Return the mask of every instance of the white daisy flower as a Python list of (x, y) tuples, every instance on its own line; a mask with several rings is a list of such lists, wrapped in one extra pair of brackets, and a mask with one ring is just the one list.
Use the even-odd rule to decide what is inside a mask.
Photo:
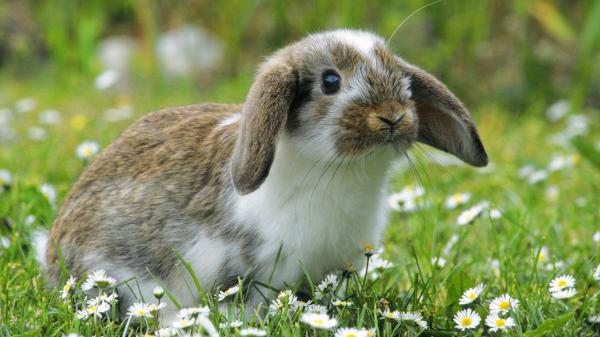
[(511, 309), (514, 310), (518, 307), (519, 303), (519, 299), (513, 299), (509, 294), (505, 294), (495, 298), (490, 302), (489, 309), (490, 313), (496, 314), (501, 313), (508, 313)]
[(46, 139), (47, 137), (47, 130), (41, 127), (35, 126), (31, 127), (27, 130), (27, 134), (28, 138), (34, 141), (42, 141)]
[(554, 292), (551, 293), (551, 296), (556, 299), (565, 299), (570, 298), (576, 295), (577, 294), (577, 290), (574, 288), (567, 288), (567, 289)]
[(67, 335), (63, 335), (63, 337), (84, 337), (76, 333), (70, 333)]
[(600, 315), (596, 315), (594, 316), (590, 316), (588, 317), (588, 321), (592, 323), (593, 324), (600, 324)]
[(210, 310), (207, 306), (203, 306), (205, 307), (198, 307), (184, 308), (180, 309), (177, 316), (180, 318), (194, 318), (202, 316), (205, 316), (209, 314)]
[(444, 247), (442, 253), (445, 255), (449, 255), (454, 245), (459, 241), (459, 237), (457, 234), (453, 234), (448, 241)]
[(563, 267), (565, 263), (563, 262), (565, 261), (557, 260), (559, 261), (554, 261), (550, 263), (547, 264), (545, 269), (548, 271), (552, 271), (557, 270)]
[(89, 316), (89, 312), (88, 314), (87, 310), (83, 309), (84, 310), (77, 310), (76, 314), (76, 318), (80, 320), (84, 320), (88, 318)]
[(449, 209), (453, 209), (460, 205), (467, 203), (470, 199), (471, 197), (471, 193), (467, 192), (465, 193), (457, 193), (453, 194), (446, 198), (444, 205), (445, 205), (445, 208)]
[(332, 302), (333, 305), (337, 307), (351, 307), (353, 304), (353, 302), (349, 301), (339, 300), (335, 300), (337, 301)]
[(489, 214), (491, 219), (498, 219), (502, 217), (502, 211), (496, 208), (493, 208), (492, 210), (491, 208)]
[(108, 312), (106, 311), (110, 310), (110, 305), (104, 302), (101, 303), (97, 305), (91, 305), (86, 308), (86, 310), (89, 316), (92, 316), (101, 317), (103, 313)]
[(18, 100), (18, 101), (15, 102), (15, 111), (19, 113), (25, 113), (33, 111), (36, 108), (37, 104), (36, 99), (29, 97)]
[(235, 320), (224, 323), (220, 323), (219, 326), (221, 329), (232, 328), (237, 328), (242, 326), (243, 324), (243, 322), (239, 320)]
[(0, 169), (0, 192), (4, 192), (3, 191), (11, 186), (13, 180), (12, 175), (10, 171), (4, 169)]
[(376, 335), (376, 329), (374, 328), (370, 328), (372, 329), (366, 329), (364, 330), (365, 334), (366, 337), (375, 337)]
[(152, 312), (151, 314), (152, 311), (149, 305), (145, 303), (133, 303), (128, 309), (128, 315), (132, 317), (139, 318), (149, 318), (153, 317)]
[(325, 306), (316, 304), (311, 304), (306, 306), (304, 311), (310, 313), (327, 314), (327, 309)]
[(556, 122), (568, 113), (570, 109), (570, 105), (568, 101), (562, 99), (554, 103), (547, 109), (546, 114), (548, 120), (552, 122)]
[(489, 327), (491, 332), (493, 332), (501, 330), (505, 330), (507, 329), (515, 326), (515, 322), (514, 321), (511, 317), (503, 318), (499, 316), (496, 314), (492, 314), (488, 316), (487, 315), (485, 322), (485, 324)]
[(567, 168), (571, 168), (576, 165), (579, 160), (579, 156), (572, 154), (574, 155), (565, 156), (555, 155), (550, 162), (547, 169), (550, 172), (552, 172), (565, 169)]
[(598, 265), (593, 275), (593, 279), (599, 281), (600, 281), (600, 265)]
[(115, 286), (116, 282), (116, 278), (109, 277), (103, 269), (99, 269), (88, 275), (86, 280), (81, 287), (82, 290), (87, 291), (93, 288), (98, 288), (103, 289), (109, 287)]
[(164, 289), (162, 287), (158, 286), (156, 286), (153, 290), (153, 296), (157, 299), (161, 299), (164, 295)]
[(70, 276), (63, 287), (64, 288), (60, 291), (60, 295), (63, 300), (65, 300), (68, 298), (71, 291), (71, 290), (75, 288), (76, 284), (76, 279), (72, 276)]
[(536, 169), (533, 165), (526, 165), (518, 169), (517, 173), (519, 177), (523, 178), (527, 178), (533, 173), (537, 170)]
[(483, 211), (489, 207), (489, 203), (487, 201), (483, 201), (462, 212), (457, 218), (457, 223), (459, 226), (463, 226), (472, 222), (480, 215), (482, 211)]
[(366, 337), (366, 331), (364, 330), (353, 328), (339, 328), (336, 332), (334, 336), (335, 337)]
[(39, 122), (43, 124), (51, 125), (55, 125), (60, 123), (61, 119), (60, 113), (57, 110), (49, 109), (41, 112), (38, 117)]
[(179, 329), (171, 327), (165, 327), (167, 328), (162, 328), (158, 330), (158, 336), (163, 337), (170, 337), (177, 336), (179, 333)]
[(39, 188), (39, 190), (47, 199), (51, 204), (54, 204), (56, 200), (57, 193), (55, 189), (52, 185), (45, 183), (47, 184), (42, 184)]
[(474, 311), (470, 309), (465, 309), (456, 313), (453, 319), (456, 324), (456, 328), (462, 331), (469, 329), (473, 329), (477, 327), (480, 323), (481, 319), (479, 315)]
[(300, 318), (302, 322), (307, 324), (314, 328), (319, 329), (331, 329), (337, 325), (337, 320), (328, 316), (327, 314), (307, 313), (303, 313)]
[(533, 185), (538, 183), (548, 178), (548, 172), (545, 170), (538, 170), (529, 175), (529, 176), (527, 180), (530, 185)]
[(447, 261), (446, 259), (440, 256), (441, 257), (433, 257), (431, 260), (431, 262), (432, 266), (440, 268), (442, 268), (446, 265)]
[(334, 274), (329, 274), (321, 281), (317, 287), (316, 292), (316, 294), (318, 298), (322, 298), (327, 292), (334, 290), (337, 285), (338, 281), (338, 277)]
[(388, 269), (393, 267), (394, 265), (389, 261), (380, 257), (379, 255), (373, 255), (369, 260), (369, 271), (375, 271), (373, 270), (383, 271), (384, 269)]
[(465, 305), (471, 303), (477, 299), (486, 287), (486, 285), (482, 283), (474, 287), (469, 289), (468, 290), (464, 292), (459, 301), (460, 306), (461, 305)]
[(550, 254), (549, 250), (547, 246), (542, 246), (539, 252), (538, 257), (538, 262), (540, 263), (544, 263), (548, 260), (550, 256), (549, 254)]
[(552, 185), (546, 188), (545, 194), (546, 198), (550, 201), (554, 201), (558, 200), (560, 193), (558, 187), (554, 185)]
[(185, 318), (179, 318), (179, 319), (175, 321), (171, 324), (173, 328), (180, 329), (185, 329), (191, 327), (195, 324), (195, 319)]
[(0, 237), (0, 247), (3, 248), (7, 249), (6, 248), (10, 247), (11, 243), (11, 241), (8, 237), (4, 236), (1, 236), (3, 237)]
[(152, 314), (154, 315), (158, 313), (158, 311), (159, 311), (165, 307), (166, 307), (166, 303), (162, 302), (164, 303), (152, 303), (148, 305), (148, 307), (151, 313)]
[(78, 146), (76, 150), (76, 153), (79, 159), (84, 160), (84, 161), (89, 160), (95, 156), (98, 152), (100, 148), (97, 142), (93, 141), (85, 141), (78, 145)]
[(384, 311), (380, 312), (381, 316), (388, 319), (399, 320), (400, 318), (400, 313), (397, 311), (396, 310), (392, 311), (388, 308), (387, 307)]
[(248, 327), (250, 328), (245, 328), (240, 330), (239, 333), (242, 336), (266, 336), (267, 332), (266, 330), (256, 328), (252, 327)]
[(226, 298), (237, 293), (239, 290), (240, 289), (238, 285), (236, 285), (224, 291), (220, 291), (219, 293), (218, 300), (219, 302), (224, 300)]
[(219, 334), (217, 330), (213, 324), (208, 317), (209, 316), (203, 315), (205, 316), (199, 316), (195, 319), (195, 323), (201, 327), (204, 331), (208, 337), (219, 337)]
[(593, 242), (599, 244), (600, 242), (600, 231), (596, 231), (592, 236), (592, 238)]
[(37, 221), (36, 216), (30, 214), (24, 219), (24, 223), (26, 226), (30, 226), (34, 224)]
[(423, 329), (427, 329), (428, 328), (428, 324), (427, 323), (423, 318), (422, 314), (418, 312), (401, 312), (399, 316), (399, 320), (410, 321), (415, 322), (419, 327)]
[(423, 196), (425, 194), (425, 190), (420, 186), (412, 187), (414, 186), (406, 186), (400, 192), (391, 194), (388, 198), (388, 204), (392, 209), (399, 210), (401, 209), (401, 205), (406, 203), (411, 202), (418, 198)]
[(549, 291), (552, 292), (556, 292), (564, 290), (567, 288), (571, 288), (575, 286), (576, 281), (574, 277), (570, 275), (561, 275), (552, 280), (549, 285)]

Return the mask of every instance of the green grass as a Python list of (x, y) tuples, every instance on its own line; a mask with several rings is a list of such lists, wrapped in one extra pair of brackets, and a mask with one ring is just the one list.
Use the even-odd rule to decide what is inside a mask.
[[(492, 162), (491, 169), (478, 170), (465, 166), (442, 166), (417, 155), (419, 176), (426, 191), (424, 198), (431, 205), (427, 209), (408, 214), (392, 213), (385, 240), (385, 257), (395, 265), (375, 281), (353, 275), (349, 278), (347, 295), (353, 306), (342, 311), (332, 308), (330, 313), (338, 318), (340, 325), (374, 328), (382, 335), (418, 336), (420, 332), (415, 325), (382, 319), (378, 311), (383, 309), (386, 302), (392, 310), (421, 312), (431, 328), (421, 335), (442, 336), (458, 335), (451, 318), (459, 310), (458, 299), (463, 291), (479, 283), (488, 284), (482, 298), (473, 307), (485, 318), (488, 300), (507, 292), (522, 302), (513, 316), (518, 324), (509, 334), (516, 336), (592, 336), (599, 333), (599, 325), (593, 326), (585, 319), (600, 312), (600, 282), (592, 280), (593, 269), (600, 263), (600, 245), (592, 241), (592, 234), (599, 229), (600, 178), (597, 168), (581, 156), (574, 167), (551, 173), (547, 180), (531, 186), (516, 174), (525, 163), (545, 168), (554, 154), (574, 155), (576, 151), (548, 143), (548, 136), (564, 129), (565, 120), (552, 124), (543, 119), (541, 108), (518, 118), (489, 104), (473, 107), (478, 126)], [(250, 79), (249, 74), (217, 86), (210, 92), (196, 93), (189, 84), (139, 82), (128, 97), (110, 96), (93, 91), (91, 79), (69, 80), (62, 86), (54, 86), (50, 80), (20, 82), (0, 87), (2, 106), (11, 107), (16, 99), (28, 96), (35, 98), (38, 106), (33, 112), (15, 115), (12, 124), (19, 134), (19, 139), (1, 146), (0, 167), (12, 171), (15, 180), (10, 190), (0, 194), (0, 235), (8, 239), (11, 245), (0, 250), (0, 336), (57, 336), (75, 331), (83, 335), (122, 336), (125, 323), (76, 319), (73, 302), (62, 302), (57, 290), (46, 288), (43, 276), (34, 259), (30, 236), (36, 228), (49, 228), (60, 201), (86, 165), (75, 156), (75, 148), (82, 140), (91, 139), (106, 147), (132, 120), (109, 124), (101, 116), (105, 109), (127, 101), (134, 106), (136, 116), (161, 106), (185, 104), (205, 100), (242, 100)], [(244, 324), (268, 329), (269, 334), (295, 336), (333, 334), (312, 329), (298, 321), (299, 315), (280, 314), (273, 317), (254, 318)], [(62, 123), (47, 127), (48, 138), (41, 142), (27, 140), (26, 130), (37, 123), (38, 112), (47, 108), (57, 108), (62, 114)], [(459, 227), (455, 218), (468, 207), (484, 199), (503, 211), (503, 218), (491, 219), (486, 213), (471, 224)], [(577, 295), (570, 299), (553, 301), (548, 290), (550, 279), (561, 274), (572, 274), (577, 280)], [(471, 202), (449, 211), (443, 207), (444, 199), (453, 192), (472, 192)], [(412, 172), (401, 165), (393, 180), (393, 191), (418, 182)], [(44, 182), (57, 187), (59, 197), (56, 205), (50, 204), (37, 188)], [(588, 112), (591, 136), (599, 132), (597, 115)], [(443, 269), (432, 266), (431, 257), (443, 256), (449, 261)], [(139, 335), (145, 328), (129, 326), (125, 335)], [(549, 254), (543, 263), (536, 258), (542, 247), (547, 247)], [(444, 248), (453, 235), (458, 235), (458, 241), (444, 254)], [(556, 186), (559, 192), (554, 199), (546, 195), (549, 186)], [(85, 115), (86, 125), (73, 123), (73, 117)], [(227, 318), (214, 312), (211, 317), (216, 324)], [(25, 224), (25, 218), (32, 213), (36, 218), (35, 224)], [(562, 266), (547, 270), (548, 263), (563, 261)], [(481, 326), (472, 335), (488, 334)], [(498, 260), (499, 269), (492, 267), (492, 260)], [(214, 307), (215, 300), (211, 298), (206, 304)], [(222, 334), (235, 335), (235, 329)], [(586, 203), (575, 203), (581, 197)]]

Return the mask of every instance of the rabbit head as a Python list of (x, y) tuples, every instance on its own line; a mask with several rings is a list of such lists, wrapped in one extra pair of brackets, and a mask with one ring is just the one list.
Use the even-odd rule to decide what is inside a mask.
[(474, 166), (486, 166), (487, 156), (469, 112), (460, 101), (434, 76), (406, 62), (391, 52), (382, 38), (367, 32), (346, 30), (338, 30), (310, 36), (279, 51), (261, 66), (243, 108), (239, 137), (234, 151), (231, 170), (234, 186), (240, 194), (247, 194), (258, 188), (268, 175), (276, 150), (277, 139), (283, 134), (308, 148), (304, 156), (339, 160), (366, 155), (389, 147), (404, 152), (413, 142), (418, 141), (450, 153)]

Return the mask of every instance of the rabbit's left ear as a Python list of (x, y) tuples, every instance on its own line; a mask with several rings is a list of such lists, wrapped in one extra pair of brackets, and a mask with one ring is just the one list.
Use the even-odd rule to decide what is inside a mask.
[(239, 133), (231, 161), (231, 173), (234, 186), (238, 192), (243, 195), (253, 192), (264, 182), (270, 170), (274, 157), (277, 138), (280, 131), (286, 123), (289, 109), (295, 95), (297, 83), (297, 73), (291, 66), (284, 64), (271, 65), (267, 64), (259, 71), (243, 106), (241, 122)]
[(448, 90), (446, 86), (432, 75), (414, 66), (404, 63), (401, 70), (410, 78), (412, 97), (416, 104), (416, 110), (419, 122), (418, 127), (418, 141), (452, 154), (469, 164), (479, 167), (486, 166), (488, 162), (488, 158), (471, 116), (469, 112), (458, 98)]

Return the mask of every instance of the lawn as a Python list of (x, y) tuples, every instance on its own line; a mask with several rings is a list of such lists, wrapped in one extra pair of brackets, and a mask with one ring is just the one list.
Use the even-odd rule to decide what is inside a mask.
[[(441, 78), (470, 108), (491, 162), (487, 167), (476, 169), (422, 144), (410, 151), (410, 161), (399, 157), (389, 192), (390, 216), (383, 247), (364, 247), (368, 271), (351, 266), (323, 283), (316, 279), (308, 298), (297, 299), (295, 289), (277, 289), (279, 297), (266, 299), (263, 315), (253, 316), (244, 311), (244, 292), (225, 288), (221, 294), (206, 294), (195, 284), (188, 285), (191, 292), (204, 298), (197, 308), (183, 311), (179, 330), (191, 335), (254, 336), (600, 336), (600, 115), (599, 104), (600, 6), (599, 2), (543, 1), (442, 1), (417, 11), (426, 1), (373, 2), (372, 6), (355, 0), (328, 2), (291, 1), (289, 6), (300, 14), (292, 16), (280, 2), (225, 1), (189, 3), (190, 7), (151, 5), (146, 1), (89, 1), (97, 6), (51, 6), (49, 1), (34, 5), (32, 17), (40, 24), (41, 49), (0, 49), (0, 336), (169, 336), (169, 330), (158, 331), (161, 310), (146, 305), (162, 303), (166, 297), (150, 299), (130, 310), (129, 320), (117, 321), (115, 299), (98, 297), (85, 290), (92, 280), (83, 275), (65, 288), (69, 273), (55, 290), (47, 286), (42, 268), (36, 263), (33, 233), (49, 228), (64, 197), (94, 155), (96, 146), (102, 150), (141, 115), (163, 107), (205, 102), (242, 102), (252, 81), (253, 70), (262, 57), (308, 32), (345, 26), (374, 30), (389, 38), (398, 27), (390, 48)], [(161, 29), (183, 21), (200, 22), (222, 39), (225, 61), (207, 78), (169, 78), (162, 75), (153, 60), (151, 43)], [(94, 53), (100, 37), (128, 32), (142, 45), (132, 66), (128, 90), (98, 90), (94, 82), (101, 70)], [(0, 23), (6, 16), (8, 5), (0, 4)], [(113, 293), (110, 278), (102, 291), (108, 296)], [(10, 46), (5, 40), (0, 26), (0, 44)], [(240, 20), (231, 26), (232, 15)], [(106, 28), (102, 22), (116, 23)]]

